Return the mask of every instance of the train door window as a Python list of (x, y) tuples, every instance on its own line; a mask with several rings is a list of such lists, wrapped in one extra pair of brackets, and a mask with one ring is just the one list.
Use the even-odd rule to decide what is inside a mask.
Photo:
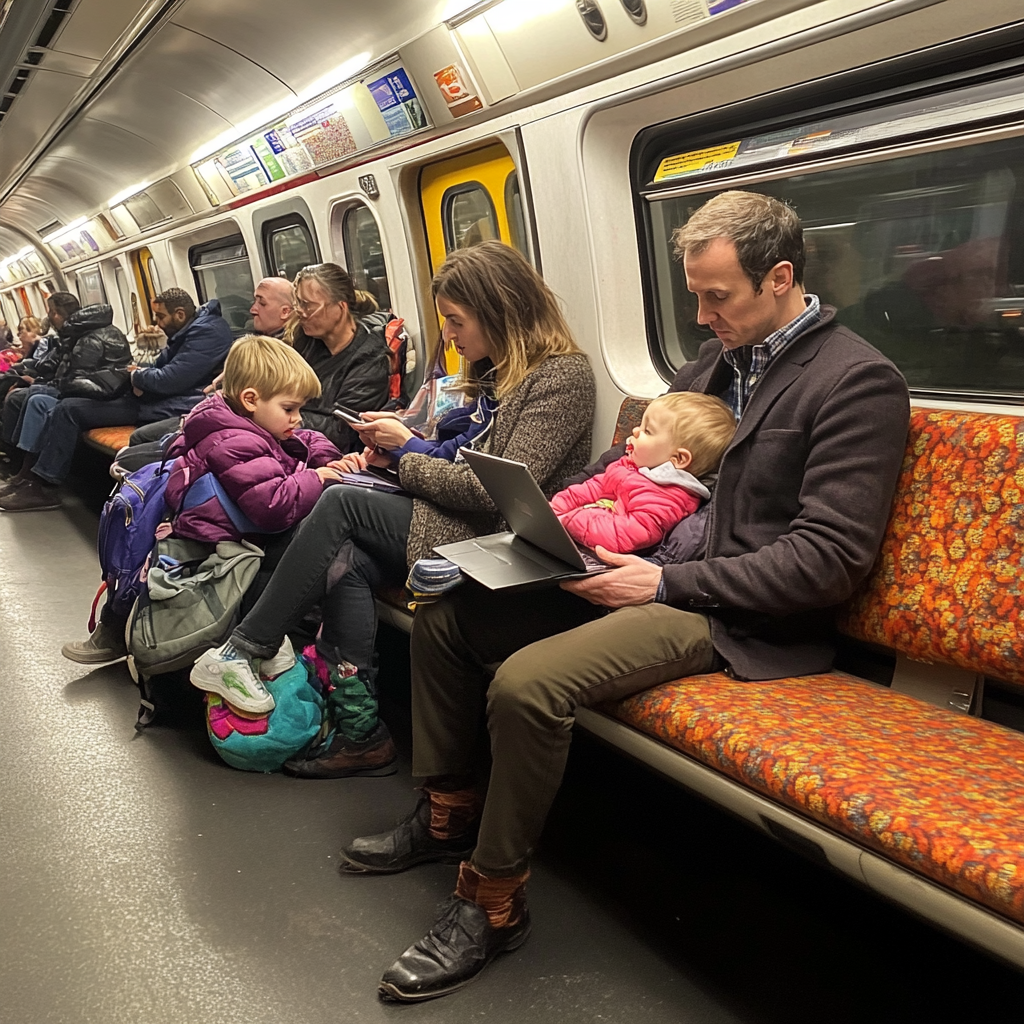
[[(968, 133), (956, 116), (985, 118), (989, 101), (1001, 102), (1024, 91), (1024, 75), (997, 88), (987, 83), (929, 101), (950, 108), (929, 124), (933, 131), (915, 146), (907, 144), (883, 154), (864, 146), (844, 159), (838, 153), (814, 165), (805, 124), (789, 130), (795, 141), (787, 150), (781, 130), (744, 140), (731, 150), (756, 154), (768, 165), (801, 154), (807, 167), (765, 170), (748, 184), (734, 172), (728, 186), (764, 193), (790, 204), (801, 216), (807, 253), (804, 287), (838, 310), (837, 319), (891, 357), (917, 394), (1020, 399), (1024, 394), (1024, 131), (991, 130)], [(696, 299), (688, 291), (672, 252), (672, 231), (722, 188), (708, 182), (648, 192), (650, 244), (660, 318), (662, 363), (669, 372), (694, 357), (711, 332), (696, 323)], [(901, 121), (888, 107), (856, 115), (888, 144), (901, 136)], [(850, 134), (840, 114), (831, 124), (838, 150)], [(967, 102), (971, 88), (987, 89), (976, 107)], [(912, 132), (919, 104), (912, 106), (904, 132)]]
[(319, 263), (312, 234), (304, 219), (298, 214), (291, 214), (265, 223), (262, 228), (262, 238), (267, 265), (272, 268), (272, 273), (292, 281), (299, 270), (303, 267)]
[(505, 206), (508, 217), (511, 244), (521, 253), (529, 258), (526, 226), (518, 172), (514, 171), (508, 175), (505, 185)]
[(215, 298), (220, 301), (222, 314), (228, 322), (236, 336), (241, 335), (250, 325), (249, 310), (252, 306), (254, 285), (246, 247), (241, 234), (191, 247), (189, 251), (189, 259), (201, 304)]
[(99, 266), (79, 270), (76, 275), (80, 302), (85, 306), (99, 304), (105, 304), (107, 300)]
[(163, 291), (163, 287), (158, 267), (155, 260), (150, 253), (146, 259), (146, 265), (148, 273), (157, 294)]
[(442, 199), (442, 220), (444, 232), (445, 248), (447, 252), (468, 247), (479, 242), (499, 237), (497, 218), (492, 201), (486, 189), (477, 182), (468, 182), (448, 189)]
[[(450, 251), (489, 238), (496, 238), (514, 245), (505, 201), (507, 177), (517, 169), (506, 148), (499, 143), (466, 154), (423, 167), (420, 176), (421, 203), (432, 271), (436, 272)], [(457, 372), (460, 364), (458, 355), (452, 347), (445, 352), (445, 361), (449, 372)]]
[(19, 314), (17, 306), (10, 294), (4, 292), (1, 305), (4, 318), (13, 332), (21, 318)]
[[(151, 303), (160, 290), (152, 275), (154, 267), (152, 256), (148, 248), (144, 247), (129, 254), (136, 285), (136, 293), (132, 295), (136, 302), (134, 311), (138, 317), (140, 327), (152, 324), (151, 311)], [(137, 300), (136, 295), (141, 297), (141, 301)]]
[(373, 295), (381, 309), (391, 309), (391, 299), (380, 231), (375, 218), (370, 210), (361, 203), (347, 209), (343, 214), (342, 229), (342, 239), (346, 265), (356, 287)]
[(114, 267), (115, 280), (125, 324), (137, 333), (141, 326), (133, 309), (131, 291), (128, 284), (127, 276), (120, 264), (116, 263)]

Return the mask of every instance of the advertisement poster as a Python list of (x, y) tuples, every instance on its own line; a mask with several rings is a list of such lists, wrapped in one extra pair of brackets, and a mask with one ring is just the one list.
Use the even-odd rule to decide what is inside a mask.
[(263, 136), (256, 136), (251, 141), (251, 149), (271, 181), (278, 181), (286, 177), (286, 173), (266, 140)]
[(282, 122), (269, 131), (264, 133), (263, 138), (287, 176), (303, 173), (312, 169), (313, 164), (308, 153)]
[(474, 93), (470, 91), (469, 80), (464, 71), (456, 64), (451, 64), (436, 72), (433, 76), (444, 99), (449, 111), (453, 117), (459, 117), (482, 108), (482, 102)]
[(368, 84), (368, 88), (385, 121), (391, 136), (396, 137), (426, 126), (426, 119), (419, 101), (404, 69), (399, 68), (379, 79)]
[(327, 164), (340, 159), (356, 151), (357, 147), (347, 122), (333, 102), (329, 101), (318, 108), (303, 114), (287, 123), (287, 129), (305, 148), (315, 165)]
[(269, 179), (258, 163), (250, 146), (236, 146), (217, 159), (239, 193), (244, 193), (268, 184)]

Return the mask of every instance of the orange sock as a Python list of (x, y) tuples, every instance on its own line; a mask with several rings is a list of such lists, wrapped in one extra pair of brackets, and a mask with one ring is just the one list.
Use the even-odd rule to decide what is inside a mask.
[(529, 870), (514, 876), (491, 878), (480, 874), (467, 860), (461, 863), (455, 895), (481, 906), (487, 914), (491, 926), (495, 928), (505, 928), (517, 924), (525, 908), (525, 884), (529, 876)]
[(425, 787), (430, 802), (431, 818), (429, 829), (431, 836), (438, 840), (447, 840), (454, 839), (465, 834), (480, 816), (482, 801), (476, 789), (465, 789), (452, 792), (447, 792)]

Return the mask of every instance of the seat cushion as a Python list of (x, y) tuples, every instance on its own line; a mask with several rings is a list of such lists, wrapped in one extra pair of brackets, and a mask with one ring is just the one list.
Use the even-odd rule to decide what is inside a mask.
[(114, 426), (94, 428), (86, 432), (86, 439), (93, 445), (116, 452), (127, 445), (132, 432), (137, 428), (130, 426)]
[(838, 619), (840, 628), (854, 637), (893, 648), (918, 661), (945, 663), (1012, 682), (1024, 683), (1024, 527), (1024, 417), (915, 409), (893, 508), (875, 569)]
[(660, 686), (602, 710), (761, 794), (882, 855), (1019, 923), (1024, 923), (1024, 735), (973, 717), (956, 714), (838, 672), (769, 682), (740, 682), (720, 674), (697, 676)]

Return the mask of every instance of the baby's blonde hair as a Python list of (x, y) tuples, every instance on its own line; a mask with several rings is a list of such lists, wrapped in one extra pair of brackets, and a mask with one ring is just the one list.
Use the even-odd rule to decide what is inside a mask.
[(241, 409), (240, 394), (250, 387), (265, 401), (281, 394), (293, 396), (305, 402), (321, 396), (321, 383), (309, 365), (294, 349), (280, 341), (263, 335), (246, 335), (233, 344), (226, 359), (222, 394), (236, 412)]
[(663, 409), (670, 414), (674, 421), (674, 440), (677, 445), (690, 451), (692, 458), (688, 471), (697, 478), (716, 470), (720, 461), (734, 434), (737, 426), (735, 415), (726, 403), (717, 397), (698, 392), (683, 391), (670, 393), (653, 400), (648, 408), (657, 407)]

